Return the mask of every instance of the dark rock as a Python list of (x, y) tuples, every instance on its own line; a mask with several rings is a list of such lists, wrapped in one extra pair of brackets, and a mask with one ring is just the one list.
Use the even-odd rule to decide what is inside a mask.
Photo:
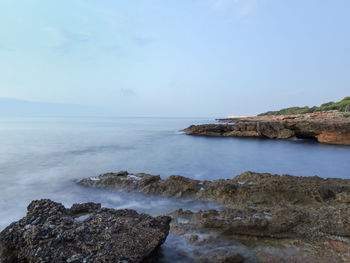
[[(28, 206), (27, 215), (17, 222), (11, 224), (0, 233), (0, 262), (6, 263), (11, 262), (102, 262), (140, 262), (146, 258), (165, 241), (168, 234), (170, 218), (166, 216), (154, 218), (145, 214), (139, 214), (132, 210), (119, 210), (100, 208), (100, 204), (89, 203), (73, 205), (71, 209), (66, 209), (63, 205), (46, 199), (34, 201)], [(89, 217), (82, 221), (73, 218), (83, 213), (91, 213)]]
[(73, 204), (71, 208), (67, 210), (69, 211), (71, 215), (76, 216), (77, 216), (89, 213), (95, 212), (101, 209), (101, 204), (97, 203), (90, 202), (86, 203), (78, 204)]

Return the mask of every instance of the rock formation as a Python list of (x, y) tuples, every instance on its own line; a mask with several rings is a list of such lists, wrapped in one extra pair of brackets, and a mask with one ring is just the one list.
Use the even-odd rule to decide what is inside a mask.
[(70, 209), (66, 209), (62, 204), (45, 199), (31, 202), (28, 208), (27, 215), (17, 222), (12, 223), (0, 233), (0, 263), (17, 262), (66, 262), (70, 263), (87, 262), (141, 262), (151, 255), (165, 240), (168, 234), (170, 218), (166, 216), (154, 218), (145, 214), (139, 214), (132, 210), (118, 210), (103, 208), (98, 204), (90, 203), (73, 205)]
[[(267, 173), (261, 173), (245, 172), (231, 179), (222, 179), (215, 181), (200, 181), (176, 175), (172, 175), (165, 179), (161, 179), (159, 175), (153, 175), (141, 173), (135, 174), (130, 174), (125, 171), (115, 173), (108, 173), (93, 177), (77, 180), (78, 184), (94, 187), (122, 189), (126, 191), (133, 191), (140, 192), (144, 194), (159, 195), (172, 197), (213, 201), (219, 204), (232, 205), (261, 204), (268, 205), (272, 205), (284, 203), (298, 204), (307, 203), (323, 203), (332, 200), (340, 199), (341, 195), (345, 195), (350, 192), (350, 180), (332, 178), (324, 179), (316, 176), (312, 177), (299, 177), (288, 175), (274, 175)], [(347, 197), (342, 197), (345, 201)]]
[(140, 192), (144, 194), (158, 195), (195, 200), (208, 200), (224, 205), (221, 209), (197, 212), (178, 210), (169, 214), (172, 218), (171, 233), (185, 239), (192, 247), (193, 252), (189, 256), (196, 262), (316, 262), (347, 262), (350, 258), (350, 180), (332, 178), (324, 179), (317, 177), (299, 177), (288, 175), (279, 176), (266, 173), (245, 172), (231, 179), (212, 181), (200, 181), (174, 175), (162, 180), (159, 176), (147, 174), (131, 174), (124, 172), (103, 174), (97, 177), (81, 179), (76, 182), (86, 186), (95, 187), (110, 188), (118, 190)]
[(312, 138), (322, 143), (350, 145), (350, 118), (344, 112), (331, 111), (327, 112), (320, 112), (307, 114), (293, 115), (263, 116), (221, 119), (225, 124), (214, 124), (192, 125), (184, 130), (187, 135), (209, 136), (240, 137), (258, 137), (274, 139), (307, 138)]
[[(313, 262), (317, 263), (340, 262), (348, 262), (350, 258), (350, 241), (348, 227), (349, 208), (344, 205), (333, 217), (331, 213), (339, 210), (335, 207), (333, 211), (323, 207), (319, 212), (317, 208), (310, 209), (298, 206), (253, 207), (224, 208), (220, 210), (214, 210), (194, 212), (180, 209), (170, 214), (172, 218), (171, 232), (183, 237), (194, 247), (193, 249), (199, 258), (212, 258), (212, 262), (225, 262), (226, 258), (234, 257), (236, 261), (226, 261), (230, 262)], [(213, 260), (217, 254), (222, 254), (221, 259)], [(339, 236), (337, 230), (342, 229)], [(239, 260), (238, 254), (244, 258)], [(335, 221), (338, 226), (333, 226)]]

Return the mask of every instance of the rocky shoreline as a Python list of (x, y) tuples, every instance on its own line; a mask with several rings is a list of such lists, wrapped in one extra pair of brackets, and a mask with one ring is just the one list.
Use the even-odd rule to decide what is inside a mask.
[(301, 138), (314, 139), (321, 143), (346, 145), (350, 145), (350, 113), (346, 112), (331, 111), (319, 112), (305, 114), (291, 115), (272, 115), (234, 118), (218, 119), (223, 124), (212, 124), (192, 125), (183, 130), (187, 135), (206, 136), (241, 137), (256, 137), (274, 139), (284, 139)]
[(222, 209), (195, 212), (181, 209), (168, 214), (172, 219), (170, 227), (170, 234), (183, 238), (192, 248), (191, 252), (185, 251), (181, 252), (196, 262), (349, 262), (350, 255), (350, 180), (332, 178), (324, 179), (317, 177), (299, 177), (288, 175), (274, 175), (266, 173), (259, 173), (247, 172), (230, 179), (213, 181), (200, 181), (178, 176), (171, 176), (162, 180), (160, 176), (141, 173), (133, 174), (124, 171), (116, 173), (108, 173), (95, 177), (78, 180), (77, 183), (85, 186), (103, 188), (183, 199), (209, 201), (222, 205)]
[(75, 204), (70, 208), (65, 208), (62, 204), (46, 199), (31, 202), (25, 217), (11, 224), (0, 233), (0, 263), (17, 262), (117, 262), (121, 263), (146, 262), (160, 262), (161, 246), (167, 237), (179, 240), (185, 244), (185, 248), (177, 247), (175, 252), (189, 262), (209, 263), (256, 262), (310, 262), (321, 263), (350, 261), (350, 180), (337, 178), (301, 177), (263, 173), (246, 172), (229, 179), (222, 179), (214, 181), (200, 181), (176, 175), (163, 179), (159, 176), (144, 173), (132, 174), (124, 171), (76, 180), (77, 183), (83, 186), (154, 195), (185, 200), (217, 203), (216, 209), (194, 211), (179, 209), (162, 216), (154, 217), (128, 209), (120, 210), (101, 208), (101, 204), (93, 203)]

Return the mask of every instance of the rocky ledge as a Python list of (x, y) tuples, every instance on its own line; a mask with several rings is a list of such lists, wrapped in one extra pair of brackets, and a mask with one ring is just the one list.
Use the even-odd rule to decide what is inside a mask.
[(168, 234), (170, 218), (166, 216), (156, 217), (156, 218), (130, 210), (118, 210), (102, 208), (100, 204), (91, 203), (79, 204), (74, 204), (70, 209), (66, 209), (63, 205), (46, 199), (31, 202), (28, 208), (27, 215), (17, 222), (12, 223), (0, 233), (0, 262), (6, 263), (11, 262), (66, 262), (70, 263), (87, 262), (121, 262), (125, 263), (140, 262), (150, 257), (155, 250), (164, 242)]
[(300, 177), (289, 175), (275, 175), (267, 173), (263, 173), (245, 172), (231, 179), (222, 179), (215, 181), (204, 181), (196, 180), (177, 175), (172, 175), (165, 179), (161, 179), (160, 175), (154, 175), (142, 173), (132, 174), (125, 171), (114, 173), (108, 173), (93, 177), (81, 179), (76, 181), (79, 184), (92, 187), (119, 189), (119, 190), (139, 192), (145, 194), (158, 195), (196, 200), (200, 200), (213, 201), (219, 204), (230, 205), (238, 205), (257, 204), (261, 205), (292, 204), (319, 204), (334, 201), (345, 202), (350, 202), (350, 180), (334, 178), (324, 179), (316, 176), (310, 177)]
[(105, 174), (95, 177), (78, 180), (79, 184), (92, 187), (110, 188), (118, 190), (140, 192), (144, 194), (158, 195), (195, 200), (208, 200), (223, 205), (221, 209), (195, 212), (179, 210), (169, 213), (172, 218), (170, 233), (185, 239), (192, 246), (193, 252), (183, 251), (196, 262), (346, 262), (350, 262), (350, 180), (336, 179), (324, 179), (317, 177), (299, 177), (288, 175), (279, 176), (266, 173), (259, 173), (247, 172), (230, 179), (213, 181), (200, 181), (178, 176), (171, 176), (162, 180), (160, 176), (141, 173), (137, 174), (131, 174), (124, 172)]
[(258, 137), (274, 139), (308, 138), (315, 139), (321, 143), (350, 145), (350, 113), (334, 111), (321, 112), (305, 114), (291, 115), (276, 115), (247, 117), (220, 119), (223, 124), (214, 124), (192, 125), (184, 130), (187, 135), (210, 136), (239, 137)]

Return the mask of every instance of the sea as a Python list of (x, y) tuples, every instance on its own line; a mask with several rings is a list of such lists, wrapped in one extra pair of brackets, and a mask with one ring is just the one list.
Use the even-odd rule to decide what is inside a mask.
[[(216, 180), (222, 178), (231, 178), (245, 171), (263, 172), (301, 176), (337, 177), (350, 179), (350, 146), (320, 144), (314, 141), (298, 139), (294, 140), (275, 140), (251, 138), (229, 138), (190, 136), (184, 134), (182, 130), (192, 124), (215, 123), (215, 118), (159, 118), (81, 117), (0, 117), (0, 230), (25, 215), (27, 206), (32, 200), (48, 198), (70, 207), (73, 203), (90, 202), (98, 202), (104, 206), (119, 209), (128, 208), (155, 216), (165, 214), (180, 208), (195, 210), (215, 208), (215, 204), (198, 202), (182, 201), (170, 198), (146, 196), (109, 190), (87, 188), (76, 184), (74, 180), (86, 177), (93, 177), (103, 173), (125, 170), (131, 173), (143, 172), (159, 175), (163, 178), (173, 175), (180, 175), (200, 180)], [(162, 247), (161, 262), (186, 262), (179, 255), (179, 251), (189, 249), (187, 243), (171, 235)]]

